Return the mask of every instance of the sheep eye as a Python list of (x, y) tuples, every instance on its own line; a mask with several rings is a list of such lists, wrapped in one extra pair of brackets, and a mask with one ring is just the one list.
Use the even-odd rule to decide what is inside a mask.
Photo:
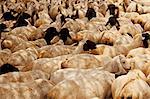
[(125, 64), (125, 61), (121, 62), (124, 64)]

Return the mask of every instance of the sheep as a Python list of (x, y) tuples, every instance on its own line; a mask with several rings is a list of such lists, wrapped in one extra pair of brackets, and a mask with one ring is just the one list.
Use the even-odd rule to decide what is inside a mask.
[(0, 75), (3, 74), (10, 72), (14, 72), (19, 71), (18, 68), (17, 68), (10, 64), (6, 63), (7, 64), (3, 64), (0, 68)]

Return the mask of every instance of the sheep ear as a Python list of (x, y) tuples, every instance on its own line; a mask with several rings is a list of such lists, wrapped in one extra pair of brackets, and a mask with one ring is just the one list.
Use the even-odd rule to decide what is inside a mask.
[(121, 64), (121, 57), (119, 55), (117, 58), (117, 63)]
[[(115, 58), (114, 56), (114, 62), (115, 62), (118, 67), (118, 68), (122, 67), (120, 59), (120, 56), (116, 56)], [(118, 64), (119, 65), (117, 65), (117, 64)]]
[[(125, 57), (124, 55), (120, 55), (118, 56), (119, 60), (118, 58), (117, 63), (119, 63), (119, 66), (118, 64), (119, 68), (118, 66), (119, 69), (121, 73), (126, 73), (127, 71), (125, 70), (129, 67), (124, 67), (124, 66), (121, 62), (122, 58), (126, 58)], [(129, 68), (131, 68), (130, 66)]]
[(119, 59), (120, 61), (126, 57), (123, 55), (119, 55)]

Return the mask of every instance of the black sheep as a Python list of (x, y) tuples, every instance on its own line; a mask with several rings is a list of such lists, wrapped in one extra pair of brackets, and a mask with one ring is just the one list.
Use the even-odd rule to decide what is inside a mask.
[(109, 19), (105, 26), (107, 26), (109, 24), (112, 26), (116, 26), (117, 29), (119, 29), (120, 25), (118, 21), (116, 16), (115, 15), (110, 17), (109, 18)]
[(62, 24), (66, 23), (66, 19), (65, 21), (66, 17), (62, 14), (61, 18), (61, 22)]
[(85, 44), (83, 46), (83, 50), (86, 51), (93, 50), (91, 49), (96, 49), (96, 44), (93, 42), (89, 40), (87, 40)]
[(2, 17), (3, 18), (5, 18), (3, 19), (7, 21), (11, 20), (13, 20), (17, 19), (13, 16), (11, 11), (7, 11), (9, 12), (5, 12)]
[(12, 28), (14, 28), (18, 27), (27, 26), (28, 24), (28, 22), (24, 19), (19, 18), (16, 22)]
[(31, 17), (28, 13), (22, 12), (23, 13), (19, 13), (16, 18), (25, 19), (27, 19)]
[(0, 33), (3, 32), (4, 32), (7, 27), (5, 24), (1, 23), (0, 26)]
[(75, 15), (73, 15), (72, 14), (71, 19), (75, 20), (75, 19), (79, 18), (79, 11), (77, 10)]
[(19, 13), (16, 17), (17, 21), (16, 19), (16, 22), (13, 27), (14, 28), (23, 26), (27, 26), (28, 24), (28, 22), (24, 19), (27, 19), (31, 17), (28, 13), (22, 12), (23, 13)]
[(109, 4), (107, 10), (105, 11), (109, 10), (110, 11), (110, 15), (115, 15), (115, 10), (119, 8), (117, 7), (113, 4)]
[(116, 17), (115, 16), (111, 16), (110, 18), (109, 16), (109, 19), (107, 23), (106, 22), (106, 26), (110, 23), (111, 26), (117, 25), (116, 24), (120, 26), (118, 21)]
[(88, 8), (87, 13), (86, 11), (86, 16), (84, 16), (88, 18), (88, 20), (90, 20), (94, 17), (96, 17), (96, 13), (94, 9), (92, 8)]
[(46, 33), (44, 37), (44, 38), (49, 46), (50, 42), (53, 38), (53, 37), (58, 35), (58, 33), (56, 29), (57, 28), (51, 27), (49, 28), (44, 32)]
[(0, 39), (1, 37), (1, 32), (8, 32), (4, 30), (8, 27), (4, 24), (2, 22), (0, 25)]
[(150, 38), (150, 34), (146, 33), (144, 33), (143, 35), (142, 33), (143, 41), (142, 39), (144, 47), (144, 48), (148, 48), (148, 41)]
[(35, 20), (39, 19), (39, 17), (37, 11), (33, 11), (31, 17), (31, 23), (30, 21), (31, 25), (34, 25)]
[(18, 72), (19, 71), (18, 68), (15, 67), (10, 64), (7, 63), (7, 64), (2, 65), (0, 68), (0, 75), (3, 74), (10, 72)]
[(61, 29), (61, 31), (59, 33), (60, 40), (61, 38), (65, 44), (66, 40), (67, 42), (67, 38), (68, 36), (71, 40), (71, 37), (69, 33), (69, 30), (66, 28), (65, 28)]

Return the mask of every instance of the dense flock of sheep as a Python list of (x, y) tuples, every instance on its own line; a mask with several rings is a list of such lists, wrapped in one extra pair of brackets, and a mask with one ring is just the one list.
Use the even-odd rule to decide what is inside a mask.
[(0, 99), (150, 99), (150, 24), (150, 0), (0, 0)]

